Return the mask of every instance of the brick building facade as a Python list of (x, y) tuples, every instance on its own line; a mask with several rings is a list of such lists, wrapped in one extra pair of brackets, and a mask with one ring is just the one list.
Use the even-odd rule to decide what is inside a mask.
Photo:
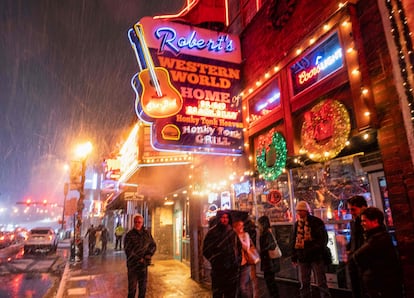
[[(414, 204), (413, 129), (409, 104), (413, 90), (405, 86), (413, 84), (413, 71), (412, 34), (410, 41), (403, 32), (413, 28), (414, 4), (409, 1), (378, 1), (374, 0), (350, 1), (339, 7), (337, 1), (321, 0), (311, 1), (264, 1), (262, 6), (245, 27), (239, 25), (243, 23), (243, 14), (239, 16), (239, 21), (230, 26), (230, 30), (241, 34), (246, 92), (251, 85), (254, 89), (262, 83), (258, 80), (276, 64), (282, 69), (298, 56), (297, 49), (306, 50), (306, 41), (316, 34), (321, 39), (324, 33), (318, 33), (325, 24), (332, 23), (341, 33), (341, 41), (354, 47), (358, 52), (357, 62), (360, 73), (359, 82), (353, 83), (351, 63), (347, 64), (346, 75), (336, 74), (336, 78), (321, 83), (307, 91), (304, 95), (293, 96), (288, 85), (288, 71), (280, 72), (281, 96), (292, 100), (282, 102), (283, 112), (263, 121), (255, 126), (250, 125), (250, 143), (254, 142), (255, 134), (272, 125), (285, 133), (287, 139), (288, 155), (293, 156), (298, 155), (299, 148), (294, 136), (296, 122), (302, 109), (307, 109), (311, 102), (327, 93), (343, 98), (352, 97), (352, 102), (347, 102), (351, 108), (352, 128), (351, 135), (355, 136), (368, 129), (375, 129), (377, 133), (377, 140), (388, 188), (388, 194), (394, 221), (396, 237), (404, 271), (407, 298), (414, 295), (414, 284), (411, 277), (414, 272)], [(345, 17), (353, 26), (348, 36), (341, 28), (341, 22)], [(371, 109), (371, 118), (367, 121), (357, 112), (365, 108)], [(363, 101), (359, 91), (362, 86), (367, 86), (370, 93)], [(405, 14), (395, 14), (399, 7), (403, 7)], [(408, 21), (406, 25), (402, 24), (405, 16)], [(255, 91), (249, 90), (253, 93), (246, 98), (254, 97)], [(406, 55), (402, 62), (399, 55)], [(330, 92), (339, 88), (343, 91)], [(347, 37), (353, 39), (349, 44)], [(399, 35), (393, 39), (393, 33)]]

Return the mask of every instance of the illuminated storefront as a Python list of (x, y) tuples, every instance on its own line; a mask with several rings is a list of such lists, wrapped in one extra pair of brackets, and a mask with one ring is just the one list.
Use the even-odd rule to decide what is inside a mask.
[[(260, 75), (256, 75), (256, 83), (242, 91), (243, 108), (246, 112), (245, 123), (248, 133), (253, 172), (243, 177), (240, 182), (234, 185), (236, 208), (246, 211), (254, 218), (268, 215), (284, 255), (281, 262), (282, 268), (277, 277), (297, 281), (297, 269), (291, 265), (289, 248), (293, 223), (296, 219), (295, 206), (297, 202), (303, 200), (309, 203), (314, 214), (324, 220), (328, 233), (333, 262), (329, 267), (327, 276), (330, 288), (350, 289), (345, 265), (347, 258), (345, 246), (349, 240), (349, 224), (351, 216), (347, 208), (347, 199), (354, 195), (363, 195), (370, 206), (376, 206), (389, 213), (388, 226), (393, 231), (392, 217), (387, 198), (386, 181), (378, 145), (375, 126), (376, 116), (368, 90), (368, 86), (361, 87), (364, 81), (358, 70), (362, 67), (358, 59), (357, 42), (353, 37), (353, 25), (350, 16), (345, 9), (337, 12), (325, 20), (325, 25), (315, 28), (312, 34), (304, 37), (302, 41), (291, 44), (292, 50)], [(250, 39), (249, 47), (259, 46)]]

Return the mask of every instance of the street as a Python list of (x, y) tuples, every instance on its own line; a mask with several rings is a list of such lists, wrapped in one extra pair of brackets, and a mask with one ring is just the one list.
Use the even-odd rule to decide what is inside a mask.
[(57, 252), (53, 254), (49, 254), (23, 255), (23, 249), (22, 245), (16, 245), (0, 250), (0, 256), (1, 260), (0, 267), (0, 298), (28, 297), (33, 298), (52, 298), (57, 290), (68, 256), (69, 249), (67, 243), (60, 243)]

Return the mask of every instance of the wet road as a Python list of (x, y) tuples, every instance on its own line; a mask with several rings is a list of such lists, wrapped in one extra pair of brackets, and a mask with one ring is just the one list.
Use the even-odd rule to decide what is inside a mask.
[(3, 250), (0, 250), (1, 261), (0, 266), (0, 298), (52, 298), (59, 284), (68, 256), (68, 249), (64, 247), (59, 248), (55, 254), (39, 255), (33, 255), (23, 256), (23, 247), (14, 247)]

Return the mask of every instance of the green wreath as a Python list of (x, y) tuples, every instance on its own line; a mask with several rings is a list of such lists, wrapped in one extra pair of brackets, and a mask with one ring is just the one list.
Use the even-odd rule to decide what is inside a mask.
[(284, 137), (280, 133), (276, 132), (272, 135), (270, 144), (266, 144), (257, 150), (256, 156), (258, 172), (262, 175), (265, 180), (274, 180), (279, 177), (286, 165), (287, 153), (286, 143)]

